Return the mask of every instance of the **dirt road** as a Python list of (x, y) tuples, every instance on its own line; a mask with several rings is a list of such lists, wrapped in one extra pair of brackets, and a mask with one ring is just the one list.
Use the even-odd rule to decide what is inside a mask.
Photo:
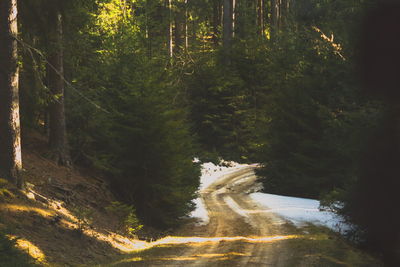
[[(248, 167), (227, 175), (204, 190), (201, 195), (206, 207), (209, 212), (210, 222), (207, 226), (205, 233), (210, 237), (236, 237), (238, 240), (214, 242), (208, 245), (192, 249), (188, 255), (198, 255), (198, 259), (186, 266), (287, 266), (284, 261), (287, 254), (281, 240), (294, 237), (287, 234), (283, 226), (284, 221), (277, 217), (272, 213), (265, 213), (263, 208), (254, 203), (248, 195), (257, 186), (256, 177), (254, 174), (254, 167)], [(200, 236), (202, 233), (195, 233)]]
[(202, 191), (201, 195), (209, 214), (210, 220), (207, 225), (199, 226), (191, 226), (181, 232), (182, 236), (169, 237), (161, 241), (157, 249), (149, 253), (120, 262), (116, 266), (288, 266), (287, 260), (290, 255), (285, 247), (285, 240), (295, 238), (295, 235), (290, 235), (284, 225), (284, 221), (272, 213), (265, 212), (265, 209), (254, 203), (248, 195), (257, 185), (254, 167), (249, 167), (240, 169), (221, 178)]

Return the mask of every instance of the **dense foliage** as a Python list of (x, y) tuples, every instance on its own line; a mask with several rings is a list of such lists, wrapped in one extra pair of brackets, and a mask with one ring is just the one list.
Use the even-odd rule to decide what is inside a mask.
[[(146, 224), (164, 228), (176, 225), (180, 219), (193, 209), (192, 201), (198, 186), (199, 166), (192, 162), (195, 155), (194, 143), (190, 133), (185, 108), (181, 106), (182, 99), (175, 97), (180, 93), (172, 75), (173, 69), (167, 68), (168, 58), (163, 55), (148, 57), (140, 28), (143, 16), (134, 17), (133, 8), (121, 9), (120, 1), (104, 1), (95, 5), (89, 1), (80, 3), (64, 6), (65, 22), (65, 61), (67, 86), (66, 111), (70, 146), (74, 163), (96, 168), (109, 178), (111, 185), (121, 200), (135, 206), (139, 217)], [(24, 91), (23, 99), (27, 104), (23, 111), (23, 119), (34, 127), (40, 127), (41, 122), (46, 124), (46, 113), (42, 111), (51, 100), (47, 95), (45, 75), (40, 68), (45, 69), (47, 62), (45, 48), (38, 46), (44, 52), (39, 54), (27, 48), (25, 56), (28, 64), (24, 69), (23, 84), (33, 81), (38, 85), (33, 91)], [(46, 37), (36, 32), (35, 28), (46, 27), (45, 22), (37, 21), (32, 23), (27, 15), (24, 34), (26, 42), (31, 34), (41, 42), (45, 42)], [(40, 5), (32, 6), (32, 2), (26, 5), (40, 15)]]
[[(320, 33), (312, 29), (291, 30), (292, 36), (286, 34), (279, 40), (279, 45), (272, 48), (269, 64), (269, 93), (265, 97), (264, 115), (266, 128), (261, 129), (260, 161), (266, 166), (258, 173), (267, 178), (264, 181), (266, 191), (279, 193), (316, 198), (336, 189), (344, 189), (347, 183), (353, 179), (363, 141), (368, 135), (368, 128), (373, 126), (379, 113), (377, 104), (372, 103), (363, 96), (354, 78), (356, 74), (352, 63), (354, 55), (338, 51), (333, 42), (318, 38)], [(282, 63), (286, 68), (281, 68)]]

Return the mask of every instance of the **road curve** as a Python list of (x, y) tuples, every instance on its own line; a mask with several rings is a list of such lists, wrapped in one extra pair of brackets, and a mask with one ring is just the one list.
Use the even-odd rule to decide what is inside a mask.
[(248, 195), (259, 187), (254, 171), (255, 166), (247, 166), (225, 175), (199, 193), (207, 209), (210, 219), (207, 225), (188, 223), (173, 236), (169, 236), (146, 244), (145, 249), (131, 253), (106, 266), (220, 266), (282, 266), (286, 267), (333, 266), (383, 266), (380, 262), (359, 251), (334, 235), (327, 234), (325, 230), (311, 229), (311, 234), (309, 228), (299, 229), (295, 227), (264, 207), (259, 206)]
[(284, 221), (272, 213), (265, 213), (265, 208), (261, 207), (250, 198), (248, 194), (253, 191), (258, 185), (257, 178), (254, 173), (254, 167), (250, 166), (226, 175), (212, 184), (207, 188), (201, 192), (201, 196), (209, 213), (210, 221), (203, 233), (198, 233), (198, 236), (205, 235), (211, 237), (237, 237), (235, 241), (228, 241), (213, 242), (207, 245), (193, 248), (190, 252), (185, 252), (186, 256), (194, 255), (198, 255), (198, 259), (192, 262), (185, 262), (185, 266), (287, 266), (285, 263), (288, 254), (281, 240), (292, 238), (283, 227)]
[(157, 249), (153, 249), (143, 256), (135, 257), (112, 266), (288, 266), (287, 261), (290, 256), (289, 251), (286, 247), (284, 240), (297, 237), (287, 231), (283, 220), (272, 213), (268, 212), (252, 200), (248, 194), (254, 191), (258, 185), (257, 178), (254, 173), (255, 166), (247, 166), (225, 175), (209, 186), (201, 191), (200, 195), (207, 209), (210, 219), (208, 225), (189, 225), (180, 231), (178, 236), (170, 237), (160, 240)]

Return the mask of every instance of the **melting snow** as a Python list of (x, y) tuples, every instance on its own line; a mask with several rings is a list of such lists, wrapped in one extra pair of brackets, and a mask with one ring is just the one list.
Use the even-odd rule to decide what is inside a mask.
[(252, 199), (266, 208), (266, 212), (272, 212), (281, 216), (290, 221), (297, 226), (302, 226), (308, 223), (325, 226), (335, 231), (339, 231), (340, 232), (348, 229), (348, 227), (339, 216), (332, 212), (319, 210), (320, 203), (318, 200), (285, 196), (262, 193), (252, 193), (250, 195)]
[[(222, 160), (220, 163), (227, 166), (222, 166), (216, 165), (210, 162), (204, 163), (201, 166), (201, 172), (199, 192), (205, 189), (210, 185), (225, 175), (233, 172), (248, 165), (243, 164), (239, 164), (235, 162), (228, 162)], [(196, 208), (190, 215), (190, 217), (194, 217), (199, 219), (199, 225), (203, 225), (208, 224), (209, 220), (208, 213), (206, 209), (202, 199), (200, 197), (192, 201), (196, 204)], [(198, 162), (198, 158), (194, 158), (194, 162)]]
[(198, 225), (205, 225), (209, 223), (209, 218), (208, 213), (206, 209), (202, 199), (200, 197), (192, 201), (195, 203), (196, 207), (196, 209), (195, 210), (191, 212), (190, 217), (199, 218)]
[(224, 176), (225, 175), (233, 172), (248, 165), (244, 164), (239, 164), (235, 162), (229, 162), (221, 161), (222, 164), (223, 162), (226, 166), (227, 165), (231, 167), (219, 166), (214, 164), (210, 162), (202, 164), (200, 183), (200, 190), (202, 190), (206, 188), (213, 183)]
[[(343, 232), (349, 229), (349, 226), (345, 224), (339, 216), (332, 212), (319, 210), (320, 203), (318, 200), (285, 196), (262, 193), (253, 193), (249, 195), (253, 200), (265, 208), (262, 212), (272, 212), (289, 221), (298, 226), (302, 226), (308, 223), (325, 226), (335, 231)], [(227, 174), (231, 173), (249, 165), (235, 163), (235, 162), (220, 162), (231, 167), (219, 166), (212, 163), (203, 163), (202, 166), (199, 193), (210, 185)], [(208, 224), (209, 220), (208, 213), (202, 200), (200, 197), (194, 200), (196, 208), (189, 216), (198, 218), (200, 225)], [(233, 202), (225, 198), (225, 202), (233, 208), (241, 215), (248, 218), (248, 214), (241, 214), (246, 211), (233, 206)], [(241, 179), (237, 183), (243, 182)]]

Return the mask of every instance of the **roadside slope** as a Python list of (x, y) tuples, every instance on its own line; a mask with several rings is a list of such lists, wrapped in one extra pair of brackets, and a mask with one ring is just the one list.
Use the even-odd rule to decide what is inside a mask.
[(31, 132), (25, 140), (23, 155), (24, 170), (22, 174), (27, 183), (27, 188), (24, 193), (5, 183), (0, 183), (0, 191), (11, 192), (4, 194), (0, 194), (0, 230), (5, 233), (9, 233), (8, 238), (15, 239), (17, 247), (34, 259), (38, 264), (46, 266), (75, 266), (84, 264), (91, 265), (108, 261), (114, 257), (122, 254), (126, 251), (132, 251), (136, 247), (141, 245), (143, 241), (129, 239), (119, 234), (120, 218), (107, 211), (106, 207), (116, 200), (109, 188), (107, 182), (102, 179), (86, 174), (91, 171), (75, 170), (59, 166), (45, 157), (47, 150), (46, 140), (39, 134)]

